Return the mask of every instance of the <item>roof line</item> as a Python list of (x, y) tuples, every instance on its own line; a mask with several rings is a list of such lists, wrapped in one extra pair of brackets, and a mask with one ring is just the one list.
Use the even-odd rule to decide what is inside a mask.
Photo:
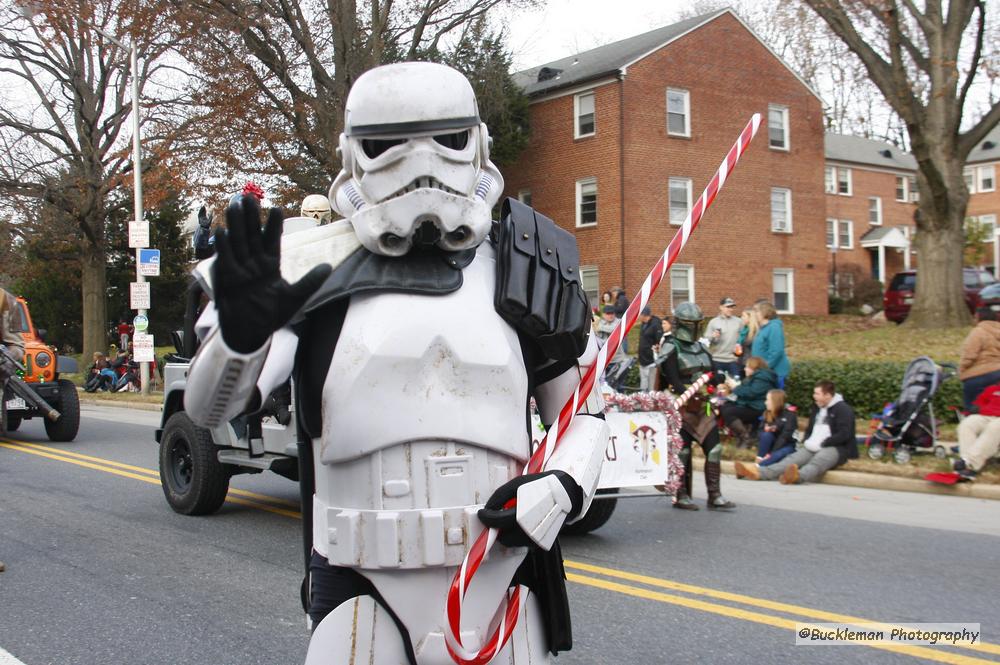
[(815, 97), (819, 100), (822, 105), (827, 104), (818, 92), (814, 89), (777, 54), (739, 15), (730, 8), (726, 7), (707, 17), (701, 22), (693, 26), (686, 31), (672, 38), (620, 67), (623, 72), (639, 61), (699, 28), (727, 13), (731, 15), (783, 66)]

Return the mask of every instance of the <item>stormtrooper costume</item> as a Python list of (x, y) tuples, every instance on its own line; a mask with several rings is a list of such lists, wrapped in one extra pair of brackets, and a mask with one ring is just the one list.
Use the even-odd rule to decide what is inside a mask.
[(495, 613), (509, 587), (520, 583), (532, 590), (522, 602), (516, 632), (492, 663), (517, 664), (550, 662), (550, 654), (572, 646), (558, 536), (561, 525), (585, 514), (595, 493), (608, 436), (599, 394), (589, 396), (541, 474), (517, 475), (531, 454), (529, 399), (534, 396), (543, 422), (551, 424), (596, 355), (574, 237), (526, 206), (507, 199), (498, 224), (490, 220), (504, 183), (489, 157), (490, 140), (469, 82), (454, 69), (431, 63), (401, 63), (372, 69), (357, 80), (349, 95), (340, 149), (343, 164), (328, 197), (343, 220), (281, 236), (281, 215), (273, 210), (262, 234), (256, 202), (247, 197), (227, 211), (228, 233), (218, 236), (218, 256), (197, 269), (215, 299), (198, 324), (206, 337), (190, 369), (184, 407), (196, 423), (211, 428), (253, 408), (289, 375), (294, 379), (303, 493), (311, 495), (302, 512), (311, 541), (306, 605), (315, 626), (306, 664), (447, 665), (445, 600), (452, 578), (474, 540), (487, 525), (501, 528), (501, 537), (476, 574), (464, 604), (460, 637), (467, 648), (479, 648), (492, 631)]

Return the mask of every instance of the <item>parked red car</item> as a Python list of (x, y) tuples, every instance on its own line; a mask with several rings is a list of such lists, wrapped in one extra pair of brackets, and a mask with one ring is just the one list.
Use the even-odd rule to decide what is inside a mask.
[[(913, 301), (916, 279), (916, 271), (911, 270), (897, 273), (892, 279), (883, 296), (883, 306), (887, 320), (902, 324), (908, 315)], [(976, 308), (981, 304), (980, 291), (985, 287), (997, 283), (996, 278), (986, 270), (971, 268), (964, 268), (963, 275), (965, 299), (971, 313), (975, 313)]]

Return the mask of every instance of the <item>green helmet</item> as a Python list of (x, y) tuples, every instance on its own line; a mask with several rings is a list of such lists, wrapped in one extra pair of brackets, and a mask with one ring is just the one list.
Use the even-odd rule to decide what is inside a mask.
[(680, 341), (692, 343), (698, 340), (702, 335), (704, 324), (704, 315), (698, 304), (691, 302), (684, 302), (676, 307), (673, 314), (674, 336)]

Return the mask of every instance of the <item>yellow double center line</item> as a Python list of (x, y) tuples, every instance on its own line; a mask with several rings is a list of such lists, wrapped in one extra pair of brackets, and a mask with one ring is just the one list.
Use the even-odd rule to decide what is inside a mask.
[[(797, 624), (812, 621), (827, 623), (865, 624), (866, 629), (889, 631), (897, 625), (882, 622), (693, 585), (591, 564), (566, 560), (567, 578), (571, 582), (635, 597), (788, 630), (794, 632)], [(0, 439), (1, 447), (157, 485), (161, 482), (158, 471), (43, 445), (20, 441)], [(863, 643), (868, 647), (937, 662), (964, 665), (996, 664), (1000, 661), (918, 645)], [(230, 487), (227, 502), (297, 519), (301, 518), (296, 502)], [(986, 654), (1000, 655), (1000, 644), (981, 643), (974, 645), (955, 645), (955, 648)], [(707, 601), (700, 598), (722, 601), (728, 604)], [(758, 610), (767, 610), (781, 614), (764, 613)]]

